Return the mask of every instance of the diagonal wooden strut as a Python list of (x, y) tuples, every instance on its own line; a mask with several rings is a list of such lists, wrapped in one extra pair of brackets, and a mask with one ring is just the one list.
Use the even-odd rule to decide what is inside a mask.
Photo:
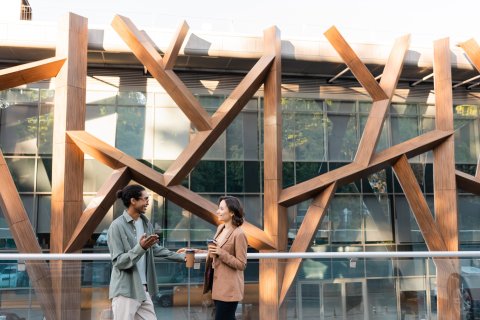
[(378, 171), (391, 165), (404, 154), (408, 157), (412, 157), (430, 150), (437, 145), (443, 142), (444, 140), (453, 135), (453, 131), (447, 131), (435, 130), (416, 137), (375, 154), (370, 164), (366, 167), (361, 166), (353, 162), (340, 168), (328, 172), (320, 176), (318, 176), (283, 190), (280, 196), (279, 203), (285, 206), (290, 206), (313, 197), (330, 184), (336, 181), (339, 187)]
[(374, 101), (359, 143), (354, 161), (360, 165), (367, 166), (373, 155), (383, 127), (385, 117), (399, 79), (403, 66), (404, 58), (408, 49), (410, 41), (410, 35), (406, 35), (396, 40), (384, 69), (380, 83), (380, 86), (388, 97), (386, 100)]
[(404, 154), (393, 166), (394, 171), (405, 195), (407, 200), (425, 240), (427, 246), (430, 251), (447, 251), (447, 247), (443, 238), (435, 222), (432, 214), (424, 197), (409, 163), (407, 158)]
[(105, 182), (87, 207), (83, 212), (79, 221), (64, 252), (67, 253), (71, 253), (82, 249), (85, 244), (110, 208), (116, 200), (116, 191), (126, 186), (130, 180), (130, 174), (127, 167), (113, 171), (109, 178)]
[(156, 80), (160, 83), (192, 123), (199, 131), (210, 130), (212, 129), (209, 116), (185, 85), (172, 70), (167, 70), (160, 55), (155, 49), (154, 45), (149, 38), (144, 37), (130, 19), (116, 14), (112, 22), (112, 26), (119, 35), (130, 48), (134, 54), (139, 60), (148, 70)]
[(174, 185), (180, 183), (200, 160), (213, 144), (227, 128), (248, 102), (261, 85), (274, 57), (270, 55), (266, 55), (261, 58), (222, 104), (212, 117), (213, 129), (209, 131), (198, 132), (179, 156), (170, 166), (165, 174), (167, 185)]
[(463, 190), (469, 192), (473, 194), (480, 195), (480, 177), (475, 177), (473, 176), (458, 170), (456, 170), (456, 182), (458, 186), (459, 187)]
[[(329, 204), (335, 193), (336, 187), (336, 183), (332, 183), (316, 197), (310, 205), (290, 249), (290, 252), (306, 252), (312, 241), (322, 221), (326, 214)], [(286, 263), (280, 296), (280, 304), (282, 304), (298, 272), (302, 259), (298, 258), (299, 259), (289, 259)]]
[(184, 20), (177, 30), (176, 35), (173, 39), (162, 60), (165, 68), (165, 70), (171, 70), (175, 64), (180, 49), (188, 32), (189, 28), (188, 24)]
[[(34, 231), (19, 194), (2, 152), (0, 150), (0, 186), (0, 205), (18, 250), (21, 253), (40, 253), (42, 252)], [(28, 274), (33, 287), (42, 307), (44, 314), (51, 319), (55, 319), (56, 315), (54, 302), (50, 296), (52, 286), (48, 264), (44, 261), (27, 261), (26, 264)]]
[(352, 49), (334, 25), (324, 33), (324, 34), (329, 41), (342, 58), (361, 85), (365, 88), (374, 101), (378, 101), (388, 99), (388, 97), (367, 68)]
[[(204, 220), (215, 225), (219, 223), (214, 213), (218, 206), (199, 195), (184, 187), (179, 185), (168, 187), (164, 185), (164, 176), (158, 172), (117, 149), (112, 147), (90, 134), (84, 131), (68, 131), (67, 135), (84, 153), (88, 154), (108, 166), (115, 169), (119, 167), (128, 167), (132, 179), (173, 202), (203, 219)], [(246, 221), (242, 227), (246, 233), (250, 245), (258, 250), (263, 249), (273, 249), (274, 245), (270, 238), (264, 231)]]
[(54, 57), (37, 61), (17, 66), (0, 70), (0, 91), (4, 90), (25, 84), (35, 82), (46, 79), (51, 78), (56, 76), (66, 60), (66, 58), (58, 57)]

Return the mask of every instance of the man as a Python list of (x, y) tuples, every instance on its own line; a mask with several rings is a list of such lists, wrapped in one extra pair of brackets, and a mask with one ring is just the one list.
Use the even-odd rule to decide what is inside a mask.
[(154, 234), (153, 227), (144, 214), (149, 204), (149, 197), (144, 187), (137, 185), (129, 185), (117, 192), (117, 198), (121, 198), (126, 208), (122, 215), (113, 221), (108, 230), (107, 240), (112, 262), (112, 270), (109, 291), (109, 297), (112, 301), (112, 309), (115, 320), (148, 319), (156, 319), (154, 308), (150, 295), (154, 295), (158, 292), (154, 261), (154, 257), (160, 257), (179, 262), (185, 262), (184, 248), (180, 249), (176, 253), (158, 245), (158, 235)]

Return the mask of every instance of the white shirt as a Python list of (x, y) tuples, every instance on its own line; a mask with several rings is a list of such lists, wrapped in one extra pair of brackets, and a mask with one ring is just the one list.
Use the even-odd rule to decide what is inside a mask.
[[(138, 261), (136, 264), (139, 272), (142, 283), (142, 284), (146, 284), (147, 283), (146, 278), (146, 264), (145, 255), (142, 255), (142, 256)], [(140, 239), (145, 232), (143, 222), (143, 220), (139, 217), (134, 223), (135, 225), (137, 242), (141, 240)]]

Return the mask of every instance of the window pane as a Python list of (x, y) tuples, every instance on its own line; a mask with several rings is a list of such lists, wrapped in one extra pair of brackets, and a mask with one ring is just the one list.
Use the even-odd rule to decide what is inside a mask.
[(143, 158), (143, 153), (144, 147), (143, 142), (145, 138), (146, 122), (146, 111), (144, 106), (138, 106), (136, 107), (118, 107), (117, 111), (118, 113), (118, 118), (116, 132), (116, 147), (127, 154), (138, 159)]
[(38, 104), (33, 105), (10, 105), (10, 107), (6, 109), (0, 109), (0, 146), (4, 154), (14, 154), (18, 155), (35, 154), (37, 150), (38, 111)]
[(39, 125), (38, 136), (38, 150), (39, 154), (52, 154), (53, 127), (54, 114), (53, 113), (53, 104), (41, 104), (40, 107)]
[(362, 213), (363, 211), (360, 204), (360, 196), (340, 196), (336, 195), (331, 201), (330, 212), (330, 218), (332, 222), (332, 242), (362, 242), (362, 220), (363, 222)]
[(460, 242), (463, 243), (476, 242), (480, 241), (480, 232), (477, 231), (480, 230), (480, 219), (478, 219), (478, 215), (480, 212), (480, 196), (466, 195), (458, 195), (458, 210), (459, 228), (459, 232)]
[(387, 195), (383, 195), (381, 196), (363, 196), (363, 214), (365, 218), (365, 236), (366, 242), (393, 242), (393, 225), (390, 212), (390, 202)]
[(241, 112), (228, 127), (226, 133), (226, 145), (227, 159), (238, 160), (259, 160), (259, 134), (258, 121), (257, 100), (251, 100), (247, 105), (251, 105), (250, 110)]
[(304, 113), (295, 115), (296, 126), (295, 133), (295, 152), (296, 160), (301, 160), (320, 161), (325, 160), (324, 135), (326, 122), (321, 112), (315, 113)]
[(203, 161), (205, 160), (199, 162), (195, 169), (191, 173), (191, 190), (195, 192), (218, 192), (222, 193), (225, 192), (225, 163), (222, 161)]
[(395, 117), (391, 116), (391, 127), (392, 141), (392, 145), (395, 145), (415, 137), (418, 136), (418, 125), (417, 118), (409, 117)]
[(35, 159), (31, 158), (7, 158), (6, 161), (18, 191), (21, 192), (34, 192), (35, 170)]
[(37, 165), (37, 192), (50, 192), (52, 187), (52, 159), (50, 158), (38, 158)]
[(330, 128), (329, 126), (328, 146), (329, 158), (330, 160), (345, 161), (350, 161), (354, 158), (358, 144), (357, 131), (355, 116), (351, 115), (337, 115), (329, 114), (328, 117)]
[(190, 137), (190, 122), (180, 109), (176, 107), (160, 107), (155, 109), (155, 125), (153, 133), (154, 149), (154, 159), (163, 160), (176, 160), (181, 153), (188, 145)]

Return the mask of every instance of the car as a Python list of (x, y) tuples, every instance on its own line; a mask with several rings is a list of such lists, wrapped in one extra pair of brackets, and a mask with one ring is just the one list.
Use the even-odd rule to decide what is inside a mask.
[(18, 273), (17, 266), (15, 265), (9, 265), (0, 271), (0, 287), (5, 288), (17, 287), (17, 279)]
[(104, 229), (100, 234), (97, 239), (96, 241), (96, 245), (99, 246), (107, 246), (107, 229)]
[(16, 313), (4, 312), (0, 312), (0, 320), (25, 320), (25, 318), (23, 317), (18, 316)]
[(155, 303), (165, 308), (173, 306), (173, 288), (171, 289), (167, 289), (159, 290), (157, 294), (155, 295), (154, 300)]

